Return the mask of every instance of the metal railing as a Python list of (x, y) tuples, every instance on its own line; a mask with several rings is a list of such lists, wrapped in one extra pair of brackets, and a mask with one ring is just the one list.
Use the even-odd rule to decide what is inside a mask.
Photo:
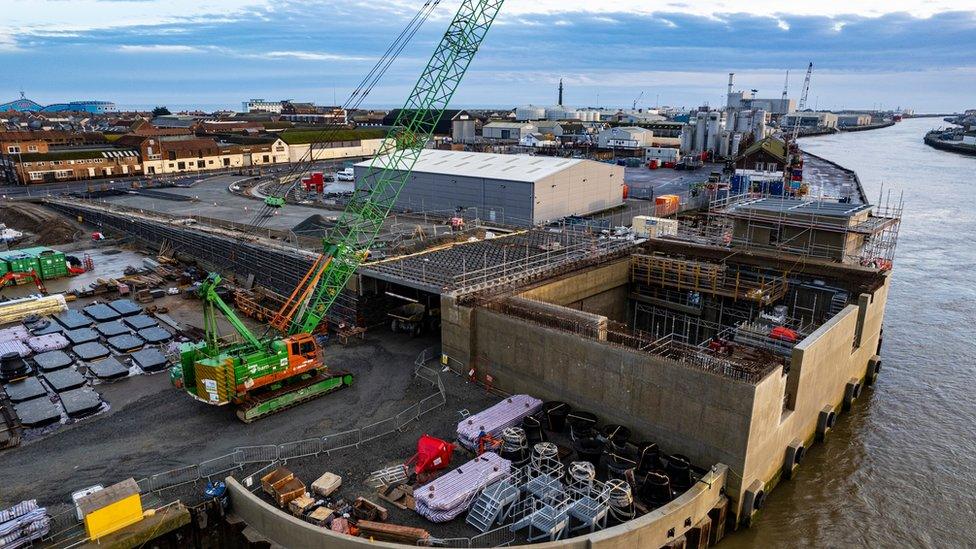
[(442, 406), (446, 403), (446, 391), (437, 369), (429, 367), (428, 363), (440, 357), (439, 348), (433, 347), (423, 350), (415, 361), (414, 375), (435, 385), (436, 392), (414, 403), (392, 416), (359, 428), (315, 437), (272, 445), (237, 447), (228, 453), (202, 462), (173, 469), (152, 475), (137, 482), (142, 493), (158, 492), (191, 483), (212, 479), (234, 471), (243, 472), (245, 466), (253, 464), (274, 464), (296, 459), (320, 455), (354, 447), (403, 430), (411, 423)]

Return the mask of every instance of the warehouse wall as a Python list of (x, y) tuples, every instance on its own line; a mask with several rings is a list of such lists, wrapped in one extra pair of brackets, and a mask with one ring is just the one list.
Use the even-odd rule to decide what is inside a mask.
[[(577, 162), (566, 160), (567, 168), (557, 174), (540, 179), (534, 183), (519, 181), (437, 174), (414, 171), (397, 199), (397, 209), (409, 209), (415, 211), (452, 211), (458, 208), (478, 208), (480, 218), (517, 225), (528, 226), (572, 215), (583, 215), (622, 205), (623, 167), (596, 162)], [(356, 166), (357, 187), (368, 174), (368, 167)]]
[(568, 215), (584, 215), (619, 206), (623, 201), (624, 167), (599, 162), (586, 161), (576, 163), (564, 170), (536, 182), (535, 223), (542, 223), (553, 221)]

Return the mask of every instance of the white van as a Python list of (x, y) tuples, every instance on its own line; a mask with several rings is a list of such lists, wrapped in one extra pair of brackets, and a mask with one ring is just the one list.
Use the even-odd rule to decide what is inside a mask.
[(350, 182), (355, 180), (354, 170), (351, 166), (336, 173), (336, 179), (339, 181), (346, 181)]

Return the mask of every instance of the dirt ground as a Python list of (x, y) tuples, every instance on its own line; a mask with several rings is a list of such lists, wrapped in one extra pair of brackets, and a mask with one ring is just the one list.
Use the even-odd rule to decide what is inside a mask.
[(87, 232), (81, 225), (63, 216), (36, 204), (25, 202), (0, 204), (0, 221), (12, 228), (24, 233), (24, 238), (12, 244), (12, 247), (53, 246), (71, 243), (81, 238)]

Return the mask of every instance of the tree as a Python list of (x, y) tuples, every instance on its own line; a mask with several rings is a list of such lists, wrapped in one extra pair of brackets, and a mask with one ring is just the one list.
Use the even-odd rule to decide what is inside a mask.
[(163, 116), (166, 115), (170, 115), (171, 113), (167, 107), (163, 106), (158, 106), (153, 109), (152, 114), (153, 117)]

